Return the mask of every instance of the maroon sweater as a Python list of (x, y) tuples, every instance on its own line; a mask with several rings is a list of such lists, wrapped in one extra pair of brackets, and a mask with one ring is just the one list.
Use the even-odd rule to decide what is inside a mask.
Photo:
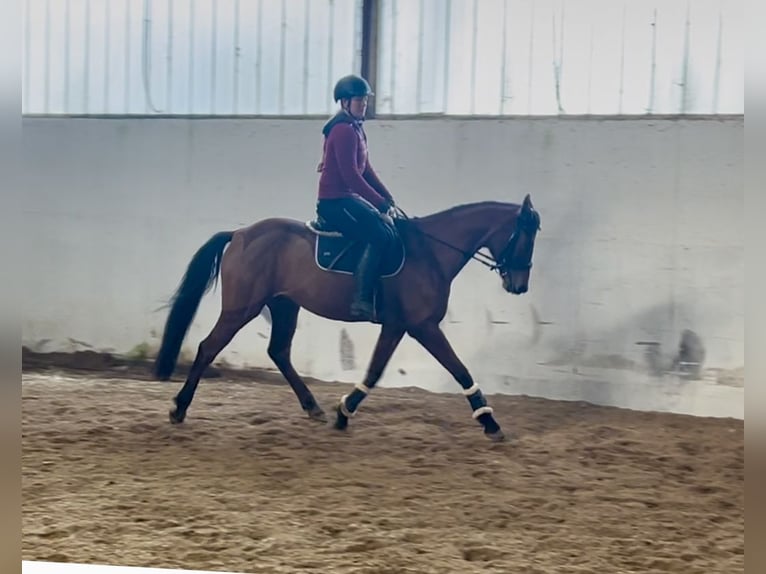
[(320, 176), (318, 194), (318, 199), (332, 199), (357, 196), (365, 199), (382, 211), (392, 196), (380, 180), (369, 162), (366, 136), (360, 123), (353, 120), (341, 112), (326, 125), (323, 151), (323, 159), (319, 166)]

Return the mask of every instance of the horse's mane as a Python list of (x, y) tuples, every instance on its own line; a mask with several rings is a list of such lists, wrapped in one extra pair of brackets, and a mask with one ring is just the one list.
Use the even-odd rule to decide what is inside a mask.
[(428, 223), (440, 219), (454, 215), (460, 212), (470, 211), (489, 208), (498, 209), (517, 210), (521, 208), (521, 205), (516, 203), (495, 201), (482, 201), (457, 205), (443, 210), (422, 216), (412, 216), (408, 218), (410, 222), (421, 223)]

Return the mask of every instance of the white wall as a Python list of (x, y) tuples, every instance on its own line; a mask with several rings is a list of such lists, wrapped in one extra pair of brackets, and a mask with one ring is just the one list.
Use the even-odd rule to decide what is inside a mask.
[[(742, 416), (742, 389), (648, 375), (641, 341), (658, 341), (667, 355), (674, 352), (682, 330), (690, 327), (704, 339), (709, 369), (734, 369), (744, 365), (743, 117), (710, 119), (436, 119), (369, 122), (372, 162), (409, 215), (421, 215), (464, 202), (492, 199), (519, 201), (529, 192), (542, 217), (530, 292), (521, 298), (505, 294), (496, 275), (473, 263), (456, 279), (445, 330), (459, 354), (488, 392), (516, 392), (682, 412)], [(157, 345), (166, 311), (156, 311), (173, 291), (193, 253), (212, 233), (273, 215), (312, 218), (323, 120), (94, 120), (64, 119), (25, 119), (23, 123), (28, 188), (23, 195), (26, 263), (22, 269), (25, 301), (23, 343), (42, 350), (82, 348), (82, 344), (124, 352), (143, 342)], [(316, 377), (351, 381), (361, 378), (376, 335), (375, 326), (336, 324), (303, 312), (293, 350), (297, 370)], [(404, 340), (381, 385), (416, 385), (447, 392), (458, 386), (415, 342)], [(229, 363), (271, 366), (266, 354), (268, 321), (260, 317), (242, 331), (222, 355)], [(218, 291), (206, 297), (185, 345), (191, 353), (213, 324), (219, 306)], [(340, 353), (341, 330), (345, 328), (354, 346), (355, 368), (343, 370)]]

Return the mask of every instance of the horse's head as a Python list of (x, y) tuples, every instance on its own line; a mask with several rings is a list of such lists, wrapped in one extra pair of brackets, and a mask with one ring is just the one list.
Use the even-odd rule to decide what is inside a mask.
[(529, 194), (527, 194), (515, 220), (510, 237), (507, 235), (507, 231), (497, 233), (490, 241), (488, 247), (496, 262), (496, 268), (502, 279), (504, 289), (510, 293), (519, 295), (528, 291), (529, 281), (535, 241), (537, 232), (540, 228), (540, 216), (533, 206)]

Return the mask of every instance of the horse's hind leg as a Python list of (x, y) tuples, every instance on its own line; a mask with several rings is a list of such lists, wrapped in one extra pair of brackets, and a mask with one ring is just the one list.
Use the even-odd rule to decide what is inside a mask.
[(302, 408), (312, 420), (326, 422), (326, 415), (317, 403), (315, 398), (302, 379), (295, 370), (291, 362), (291, 345), (297, 326), (297, 319), (300, 307), (291, 300), (283, 297), (277, 297), (268, 303), (272, 320), (271, 337), (268, 349), (268, 354), (290, 385), (298, 399)]
[(175, 398), (176, 409), (170, 412), (170, 419), (173, 424), (181, 423), (185, 419), (186, 413), (192, 401), (200, 379), (206, 368), (214, 361), (216, 357), (253, 315), (247, 314), (243, 311), (224, 311), (220, 315), (209, 335), (199, 344), (197, 354), (184, 385)]

